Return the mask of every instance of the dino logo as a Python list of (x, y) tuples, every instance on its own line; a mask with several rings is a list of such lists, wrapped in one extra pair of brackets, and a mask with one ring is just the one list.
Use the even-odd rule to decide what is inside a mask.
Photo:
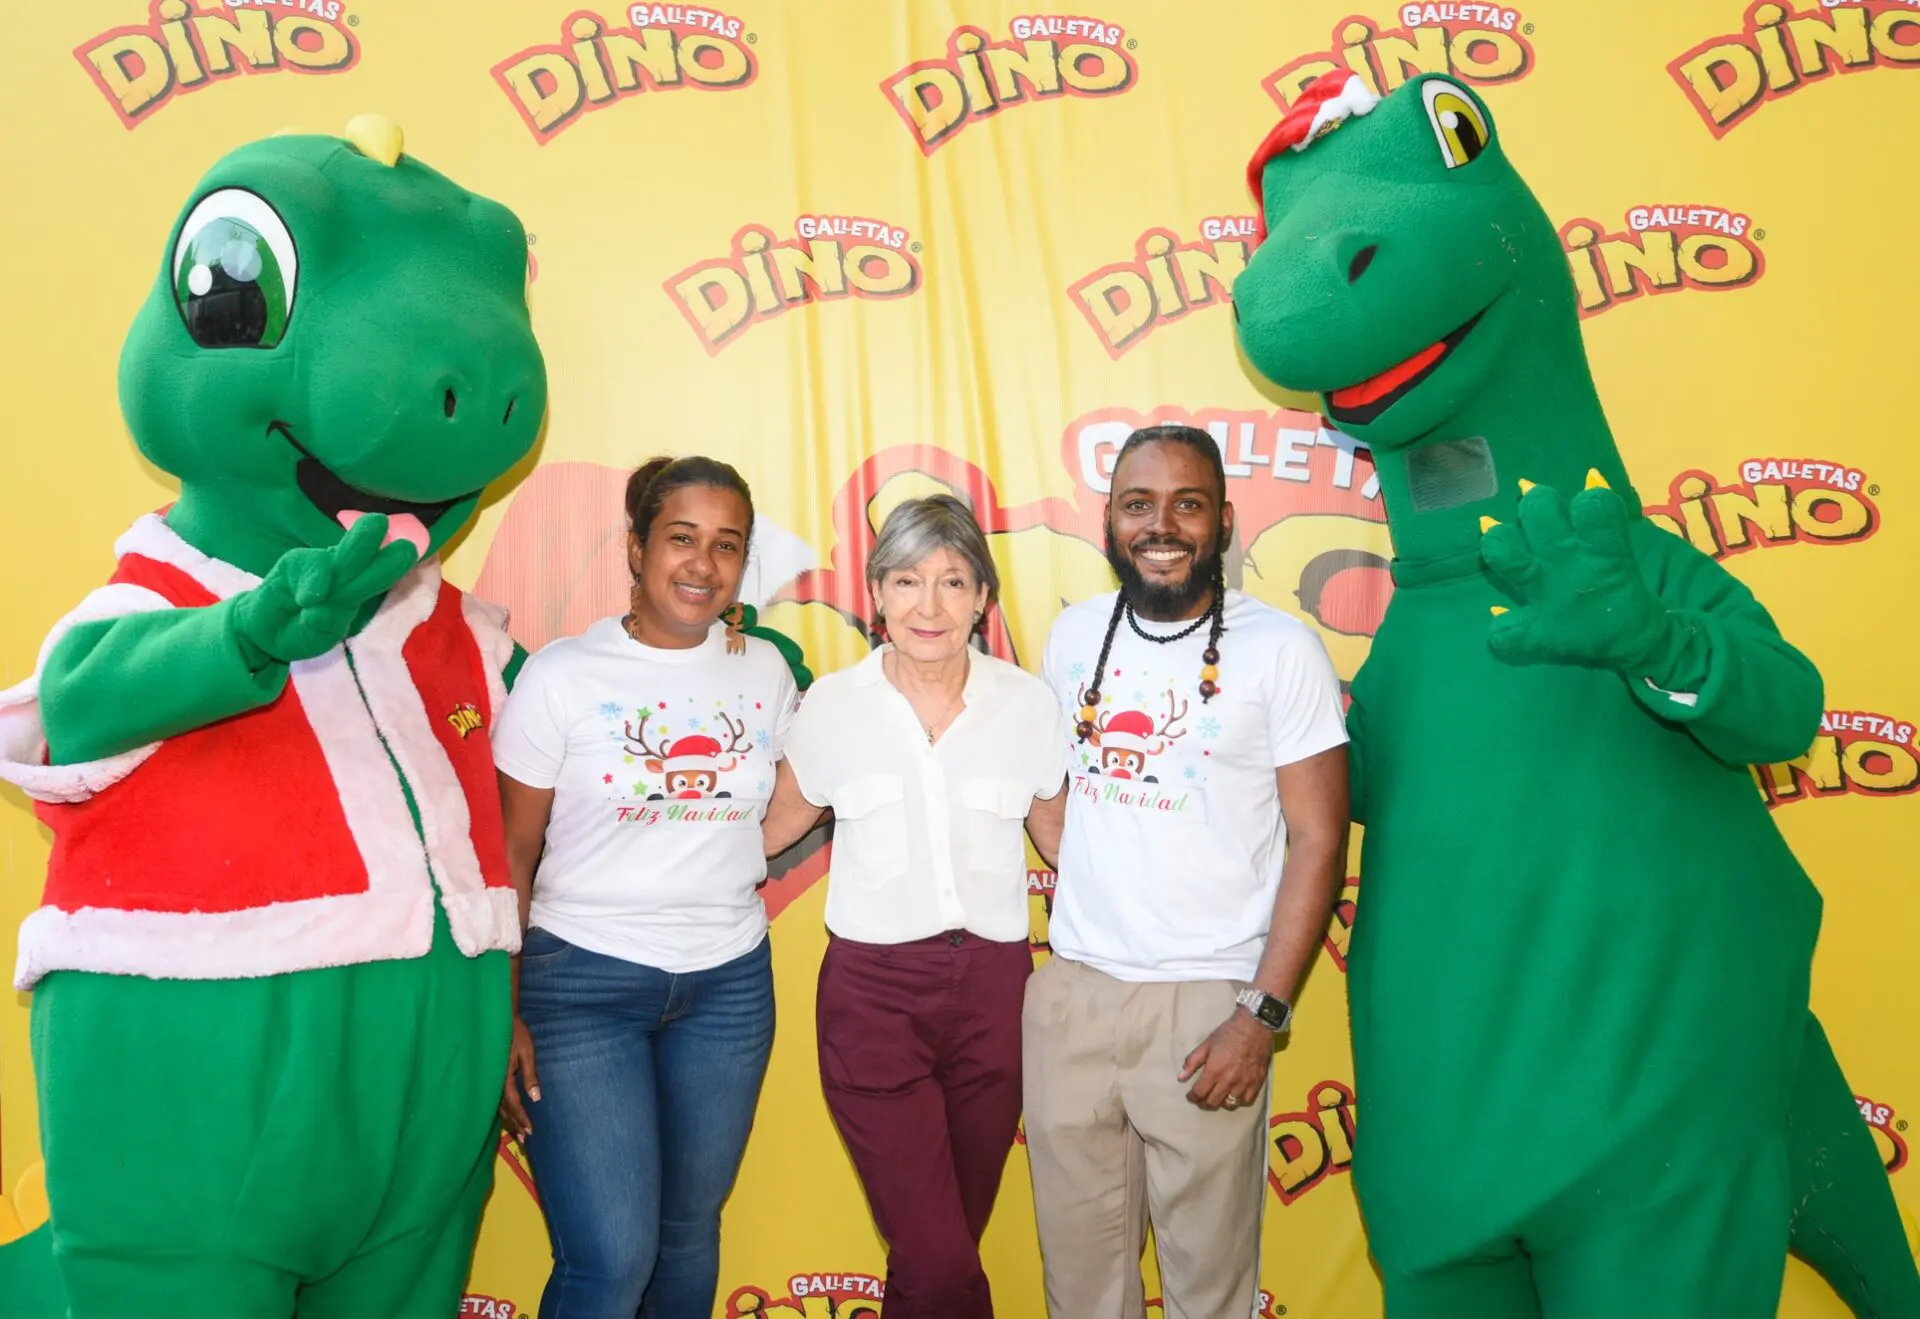
[(1865, 541), (1878, 531), (1881, 516), (1871, 497), (1879, 491), (1860, 469), (1824, 460), (1755, 458), (1739, 464), (1740, 481), (1723, 484), (1706, 472), (1688, 470), (1671, 479), (1666, 504), (1647, 506), (1644, 511), (1653, 523), (1688, 540), (1694, 547), (1717, 559), (1759, 548), (1793, 544), (1837, 545)]
[(962, 26), (949, 33), (945, 56), (912, 63), (881, 81), (880, 89), (913, 137), (923, 156), (930, 156), (970, 126), (1008, 107), (1062, 96), (1105, 97), (1123, 93), (1135, 85), (1139, 73), (1121, 27), (1092, 17), (1026, 16), (1012, 20), (1009, 40), (993, 41), (981, 27)]
[(1838, 76), (1877, 68), (1920, 67), (1920, 11), (1911, 0), (1822, 0), (1821, 6), (1795, 9), (1786, 4), (1768, 2), (1752, 5), (1739, 32), (1706, 40), (1668, 63), (1668, 71), (1715, 138), (1723, 137), (1769, 102), (1781, 100), (1804, 87)]
[(1716, 208), (1690, 205), (1637, 206), (1626, 212), (1624, 230), (1610, 232), (1590, 219), (1568, 221), (1559, 231), (1568, 255), (1583, 320), (1643, 294), (1666, 294), (1684, 289), (1723, 291), (1747, 287), (1764, 274), (1765, 263), (1748, 216)]
[(1406, 3), (1394, 10), (1400, 26), (1383, 26), (1364, 16), (1353, 15), (1335, 24), (1329, 48), (1297, 58), (1268, 75), (1261, 84), (1283, 110), (1314, 80), (1343, 66), (1356, 74), (1372, 93), (1382, 96), (1423, 73), (1444, 73), (1474, 85), (1504, 84), (1528, 75), (1536, 59), (1527, 35), (1532, 31), (1518, 10), (1488, 3)]
[(1254, 216), (1213, 216), (1200, 221), (1198, 241), (1185, 241), (1168, 228), (1150, 228), (1135, 241), (1134, 258), (1099, 268), (1069, 286), (1068, 295), (1115, 361), (1145, 340), (1156, 328), (1174, 322), (1196, 308), (1230, 305), (1232, 284), (1244, 268), (1259, 224)]
[(737, 340), (745, 331), (799, 306), (848, 298), (883, 301), (907, 297), (920, 289), (924, 275), (906, 229), (879, 220), (825, 215), (799, 217), (792, 238), (778, 238), (765, 226), (750, 223), (735, 231), (728, 256), (697, 262), (664, 281), (664, 289), (712, 357)]
[(755, 36), (740, 18), (718, 10), (678, 5), (632, 4), (626, 12), (626, 25), (617, 26), (590, 10), (576, 11), (564, 24), (559, 42), (529, 47), (497, 63), (491, 72), (538, 143), (545, 144), (586, 113), (644, 94), (688, 88), (707, 91), (733, 91), (751, 85), (759, 70), (752, 48)]
[(1829, 710), (1822, 717), (1820, 731), (1806, 753), (1787, 762), (1752, 767), (1761, 796), (1771, 809), (1792, 801), (1848, 794), (1881, 797), (1913, 794), (1920, 786), (1920, 758), (1914, 746), (1915, 723), (1876, 712)]
[(1347, 1173), (1351, 1168), (1355, 1130), (1354, 1093), (1349, 1085), (1329, 1078), (1309, 1087), (1303, 1110), (1275, 1115), (1269, 1122), (1270, 1142), (1269, 1183), (1283, 1205), (1292, 1204), (1331, 1176)]
[(117, 27), (80, 44), (72, 52), (129, 131), (150, 118), (153, 112), (179, 95), (196, 91), (238, 75), (286, 71), (316, 74), (345, 72), (358, 62), (360, 49), (344, 15), (342, 0), (150, 0), (148, 23)]
[(885, 1287), (882, 1279), (864, 1273), (813, 1273), (796, 1275), (789, 1279), (784, 1296), (776, 1297), (771, 1291), (755, 1286), (739, 1286), (726, 1300), (722, 1319), (778, 1319), (782, 1316), (797, 1316), (803, 1319), (879, 1319)]
[(1861, 1096), (1854, 1096), (1860, 1111), (1869, 1128), (1889, 1174), (1899, 1171), (1907, 1163), (1908, 1151), (1904, 1133), (1906, 1122), (1897, 1118), (1892, 1107)]
[(475, 706), (464, 701), (446, 716), (447, 721), (464, 740), (474, 731), (483, 726), (484, 720)]

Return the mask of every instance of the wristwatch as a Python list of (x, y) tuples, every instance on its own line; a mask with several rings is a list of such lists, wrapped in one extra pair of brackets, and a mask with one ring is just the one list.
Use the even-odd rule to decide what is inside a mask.
[(1254, 1019), (1276, 1034), (1285, 1031), (1291, 1022), (1292, 1005), (1283, 1000), (1275, 997), (1256, 987), (1249, 987), (1236, 994), (1236, 1003), (1249, 1009)]

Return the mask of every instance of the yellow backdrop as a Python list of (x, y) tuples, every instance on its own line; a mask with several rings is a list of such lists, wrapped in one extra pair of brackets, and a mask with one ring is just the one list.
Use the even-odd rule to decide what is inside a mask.
[[(1088, 16), (1057, 17), (996, 0), (725, 0), (730, 8), (488, 0), (37, 0), (10, 6), (0, 39), (5, 164), (3, 364), (9, 415), (0, 514), (0, 684), (25, 677), (48, 625), (109, 572), (113, 537), (173, 490), (129, 445), (113, 396), (117, 352), (177, 209), (203, 167), (235, 143), (288, 126), (335, 131), (364, 109), (397, 119), (412, 153), (519, 211), (531, 233), (534, 319), (552, 370), (551, 420), (536, 457), (499, 487), (447, 560), (450, 577), (512, 607), (516, 635), (533, 648), (620, 607), (619, 481), (654, 451), (710, 452), (749, 474), (763, 523), (746, 592), (826, 672), (864, 653), (862, 567), (872, 527), (899, 498), (948, 487), (974, 502), (1010, 583), (994, 647), (1032, 668), (1057, 608), (1110, 585), (1097, 545), (1102, 488), (1118, 440), (1146, 418), (1193, 418), (1221, 440), (1242, 528), (1229, 572), (1246, 590), (1316, 623), (1345, 677), (1362, 661), (1382, 603), (1388, 541), (1369, 466), (1330, 444), (1308, 401), (1254, 383), (1236, 353), (1226, 296), (1250, 242), (1244, 162), (1299, 85), (1343, 64), (1390, 87), (1416, 69), (1450, 69), (1484, 89), (1516, 163), (1563, 228), (1601, 391), (1636, 479), (1673, 530), (1728, 562), (1823, 669), (1832, 715), (1802, 761), (1757, 770), (1755, 783), (1828, 899), (1814, 997), (1912, 1215), (1920, 1201), (1903, 1134), (1920, 1095), (1911, 1013), (1919, 689), (1907, 600), (1920, 553), (1911, 336), (1920, 269), (1901, 253), (1920, 195), (1889, 134), (1919, 116), (1920, 10), (1900, 0), (1743, 5), (1742, 0), (1537, 0), (1523, 8), (1362, 0), (1101, 0)], [(872, 1315), (884, 1257), (818, 1091), (811, 1024), (827, 858), (816, 840), (770, 884), (781, 1029), (741, 1182), (726, 1212), (720, 1314)], [(1271, 1315), (1365, 1317), (1380, 1307), (1346, 1173), (1355, 1121), (1341, 959), (1351, 889), (1277, 1067), (1264, 1278)], [(548, 1261), (538, 1210), (518, 1162), (504, 1149), (465, 1312), (505, 1317), (535, 1310)], [(1024, 1154), (1016, 1149), (984, 1251), (1007, 1315), (1042, 1314)], [(9, 1187), (38, 1157), (24, 995), (0, 1005), (0, 1179)], [(0, 924), (10, 933), (38, 898), (47, 838), (12, 790), (0, 815)], [(1793, 1265), (1783, 1315), (1843, 1313), (1809, 1272)], [(1048, 875), (1034, 872), (1034, 940), (1045, 946)]]

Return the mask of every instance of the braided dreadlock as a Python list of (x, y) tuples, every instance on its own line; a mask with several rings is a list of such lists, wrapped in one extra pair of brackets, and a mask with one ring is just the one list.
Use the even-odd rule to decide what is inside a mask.
[[(1079, 720), (1075, 732), (1083, 743), (1094, 735), (1101, 696), (1100, 687), (1119, 623), (1125, 615), (1137, 634), (1161, 644), (1189, 635), (1199, 624), (1168, 637), (1155, 637), (1139, 628), (1126, 593), (1123, 573), (1122, 583), (1106, 628), (1092, 682), (1080, 691)], [(1221, 507), (1226, 501), (1224, 465), (1218, 446), (1207, 432), (1194, 427), (1166, 424), (1136, 429), (1122, 446), (1113, 468), (1116, 477), (1121, 464), (1133, 450), (1147, 443), (1174, 443), (1201, 455), (1212, 471)], [(1224, 573), (1224, 546), (1216, 542), (1210, 585), (1212, 598), (1206, 616), (1209, 627), (1199, 690), (1204, 705), (1218, 692), (1219, 641), (1224, 631), (1225, 578)], [(1122, 563), (1111, 543), (1111, 516), (1109, 512), (1108, 533), (1108, 554), (1118, 574)]]

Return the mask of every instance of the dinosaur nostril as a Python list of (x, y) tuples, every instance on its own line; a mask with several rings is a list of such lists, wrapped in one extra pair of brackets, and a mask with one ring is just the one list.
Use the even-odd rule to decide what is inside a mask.
[(515, 405), (516, 399), (511, 396), (502, 419), (502, 425), (506, 424), (511, 417)]
[(1350, 284), (1355, 282), (1362, 276), (1369, 266), (1377, 250), (1377, 245), (1369, 244), (1358, 252), (1354, 257), (1349, 267), (1348, 278)]
[(457, 404), (456, 396), (452, 389), (448, 388), (444, 393), (443, 408), (446, 417), (451, 418), (455, 415)]

